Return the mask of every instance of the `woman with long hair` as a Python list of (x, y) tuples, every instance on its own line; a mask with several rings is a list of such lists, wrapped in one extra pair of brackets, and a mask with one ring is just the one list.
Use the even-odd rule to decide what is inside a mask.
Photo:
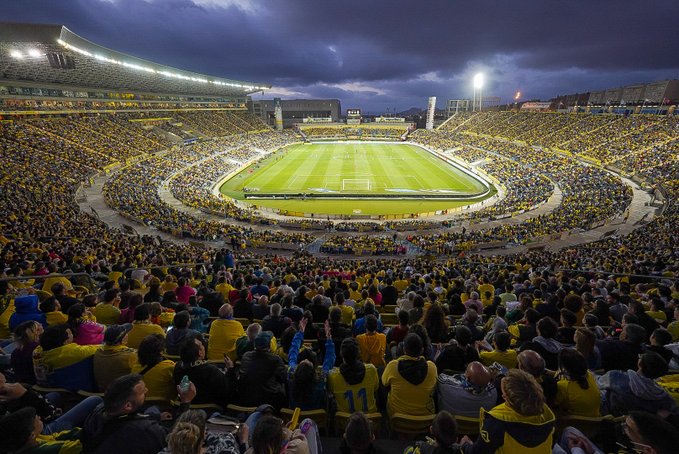
[(173, 361), (164, 358), (163, 353), (165, 346), (165, 338), (159, 334), (151, 334), (142, 340), (139, 346), (137, 354), (138, 362), (132, 368), (132, 373), (137, 373), (142, 375), (150, 397), (170, 400), (176, 398), (177, 393), (173, 376), (175, 365)]
[(568, 348), (561, 351), (558, 357), (560, 378), (557, 383), (557, 394), (553, 405), (565, 414), (590, 417), (600, 417), (600, 394), (595, 377), (592, 372), (588, 370), (586, 361), (584, 356), (576, 350)]
[(67, 324), (73, 334), (73, 342), (80, 345), (97, 345), (102, 343), (104, 338), (104, 333), (106, 329), (105, 325), (99, 324), (83, 303), (77, 303), (70, 307), (68, 311), (68, 319)]
[(39, 344), (39, 338), (44, 330), (42, 324), (33, 320), (28, 320), (18, 325), (13, 332), (13, 336), (17, 346), (11, 353), (10, 363), (13, 370), (16, 381), (22, 383), (35, 384), (36, 381), (33, 364), (33, 352)]
[(577, 328), (574, 338), (575, 342), (575, 349), (582, 354), (586, 361), (589, 369), (594, 371), (601, 368), (601, 354), (596, 344), (596, 336), (592, 330), (588, 328)]
[(448, 321), (445, 315), (445, 312), (440, 304), (434, 303), (429, 308), (424, 317), (423, 326), (426, 328), (432, 343), (438, 344), (439, 343), (446, 343), (450, 338), (448, 331)]

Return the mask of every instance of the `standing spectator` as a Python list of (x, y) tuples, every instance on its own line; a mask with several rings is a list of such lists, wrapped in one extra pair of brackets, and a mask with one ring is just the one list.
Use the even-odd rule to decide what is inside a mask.
[(286, 388), (287, 378), (287, 368), (280, 357), (270, 351), (272, 336), (271, 332), (262, 332), (255, 338), (255, 350), (247, 353), (243, 356), (238, 374), (238, 389), (239, 403), (248, 406), (257, 406), (266, 402), (279, 409), (287, 404)]

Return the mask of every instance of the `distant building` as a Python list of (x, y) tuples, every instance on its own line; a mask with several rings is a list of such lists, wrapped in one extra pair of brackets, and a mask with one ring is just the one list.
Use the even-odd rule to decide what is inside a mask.
[[(283, 128), (289, 128), (298, 123), (302, 123), (310, 119), (319, 119), (318, 122), (326, 122), (328, 118), (334, 123), (339, 121), (341, 116), (341, 105), (339, 99), (297, 99), (293, 100), (282, 100)], [(273, 127), (275, 124), (275, 109), (274, 100), (258, 100), (252, 102), (252, 107), (251, 111), (258, 116), (267, 124)]]

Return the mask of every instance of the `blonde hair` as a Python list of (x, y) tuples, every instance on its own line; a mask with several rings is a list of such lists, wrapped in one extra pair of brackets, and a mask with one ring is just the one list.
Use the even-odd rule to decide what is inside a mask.
[(178, 422), (168, 436), (167, 439), (169, 451), (173, 454), (197, 454), (201, 452), (204, 438), (204, 433), (197, 425), (186, 422)]
[(545, 402), (543, 390), (534, 377), (526, 372), (518, 369), (511, 369), (502, 380), (501, 387), (507, 404), (518, 413), (525, 416), (537, 416), (543, 412)]

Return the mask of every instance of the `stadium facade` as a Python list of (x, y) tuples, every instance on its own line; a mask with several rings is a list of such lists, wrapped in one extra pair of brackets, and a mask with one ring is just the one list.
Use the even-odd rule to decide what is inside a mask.
[[(293, 100), (281, 100), (283, 127), (288, 128), (293, 127), (297, 123), (301, 123), (306, 119), (310, 118), (316, 121), (326, 121), (330, 123), (335, 123), (339, 121), (341, 116), (341, 102), (337, 99), (295, 99)], [(275, 126), (275, 104), (274, 100), (260, 100), (252, 102), (252, 112), (260, 118), (266, 124), (270, 126)]]

